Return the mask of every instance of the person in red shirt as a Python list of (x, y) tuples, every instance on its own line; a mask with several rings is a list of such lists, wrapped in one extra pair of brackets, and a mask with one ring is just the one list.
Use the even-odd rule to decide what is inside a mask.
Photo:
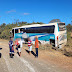
[(18, 44), (18, 39), (16, 39), (15, 42), (17, 52), (18, 54), (18, 46), (17, 48)]
[(39, 37), (35, 36), (35, 47), (36, 53), (36, 57), (38, 57), (38, 51), (39, 45), (38, 38)]
[(17, 47), (18, 43), (18, 39), (15, 40), (15, 44)]

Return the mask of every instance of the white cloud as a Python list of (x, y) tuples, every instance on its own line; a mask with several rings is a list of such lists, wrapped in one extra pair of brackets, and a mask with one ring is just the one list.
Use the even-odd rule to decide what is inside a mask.
[(16, 12), (16, 10), (11, 10), (9, 11), (5, 12), (8, 13)]
[(24, 13), (24, 15), (30, 15), (30, 13)]

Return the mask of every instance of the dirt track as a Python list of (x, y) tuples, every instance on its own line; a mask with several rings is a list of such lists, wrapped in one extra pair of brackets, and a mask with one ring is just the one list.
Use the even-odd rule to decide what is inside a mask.
[(16, 52), (16, 49), (15, 51), (15, 55), (13, 59), (10, 58), (9, 55), (8, 41), (2, 41), (1, 39), (0, 44), (0, 48), (2, 48), (2, 50), (0, 51), (2, 54), (2, 56), (0, 60), (0, 72), (72, 72), (72, 71), (61, 67), (51, 63), (48, 61), (45, 61), (45, 58), (47, 60), (47, 58), (44, 57), (44, 59), (42, 59), (42, 55), (40, 58), (35, 58), (34, 55), (30, 54), (32, 55), (30, 55), (24, 50), (28, 48), (23, 48), (22, 51), (22, 55), (20, 58)]

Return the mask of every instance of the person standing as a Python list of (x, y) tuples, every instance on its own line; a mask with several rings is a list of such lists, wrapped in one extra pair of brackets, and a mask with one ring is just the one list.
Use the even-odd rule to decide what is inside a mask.
[(10, 53), (9, 51), (10, 58), (13, 58), (14, 49), (13, 45), (14, 46), (13, 44), (12, 37), (10, 37), (9, 45)]
[(35, 36), (35, 44), (36, 56), (34, 57), (38, 57), (38, 51), (39, 45), (38, 38), (39, 37)]
[(17, 47), (18, 43), (18, 39), (16, 39), (15, 42), (17, 52), (18, 52), (18, 48)]
[(21, 56), (21, 52), (23, 44), (22, 39), (21, 41), (21, 37), (18, 42), (17, 49), (18, 47), (19, 56)]
[(15, 45), (17, 46), (18, 43), (18, 39), (15, 40)]
[(32, 40), (31, 42), (30, 38), (28, 38), (28, 42), (29, 54), (31, 54), (32, 48)]

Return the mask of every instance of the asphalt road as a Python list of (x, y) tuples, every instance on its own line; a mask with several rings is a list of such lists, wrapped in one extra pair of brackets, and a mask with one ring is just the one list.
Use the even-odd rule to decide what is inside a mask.
[(2, 48), (2, 50), (0, 50), (1, 54), (2, 52), (2, 57), (0, 59), (0, 72), (68, 72), (68, 71), (58, 67), (58, 66), (50, 64), (51, 63), (45, 63), (44, 61), (40, 60), (39, 59), (34, 57), (33, 55), (29, 55), (25, 50), (26, 49), (22, 49), (22, 55), (20, 58), (16, 52), (15, 50), (15, 54), (14, 58), (10, 58), (9, 55), (9, 51), (8, 42), (0, 41), (0, 48)]

